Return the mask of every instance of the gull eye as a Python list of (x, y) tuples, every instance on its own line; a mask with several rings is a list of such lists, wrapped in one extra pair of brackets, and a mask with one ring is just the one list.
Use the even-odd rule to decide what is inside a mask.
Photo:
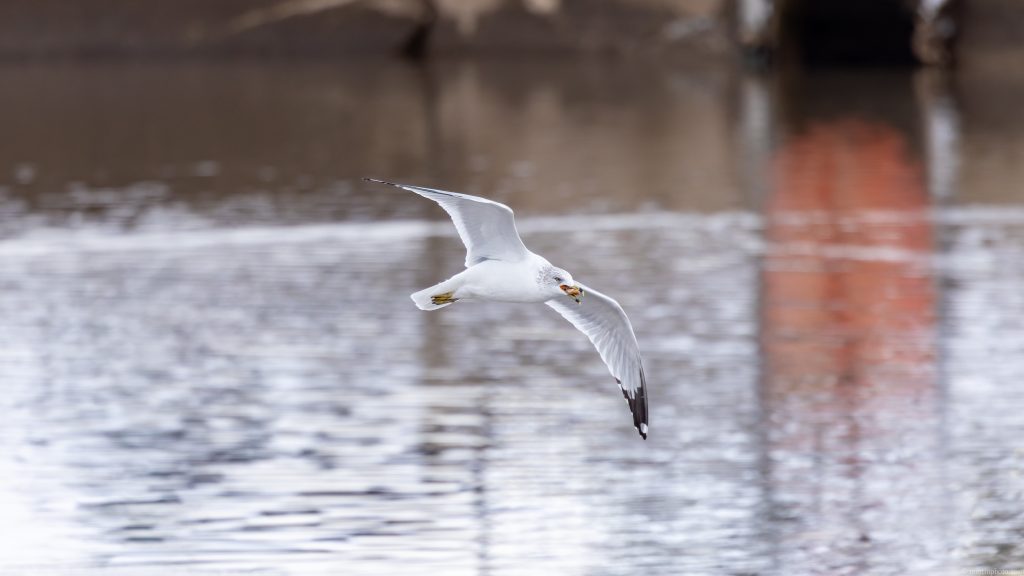
[(554, 281), (558, 283), (562, 283), (564, 279), (558, 276), (554, 276)]

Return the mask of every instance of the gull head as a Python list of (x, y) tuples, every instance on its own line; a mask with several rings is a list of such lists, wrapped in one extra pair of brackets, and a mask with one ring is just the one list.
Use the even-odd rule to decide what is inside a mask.
[(542, 281), (545, 288), (552, 294), (556, 296), (564, 295), (573, 299), (577, 304), (581, 304), (581, 300), (585, 293), (583, 289), (576, 283), (568, 272), (559, 268), (552, 267), (546, 270)]

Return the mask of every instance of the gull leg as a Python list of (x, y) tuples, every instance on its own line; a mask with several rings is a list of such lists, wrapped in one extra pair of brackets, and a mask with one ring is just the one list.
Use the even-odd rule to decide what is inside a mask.
[(435, 310), (450, 305), (460, 299), (454, 296), (463, 284), (463, 279), (457, 275), (435, 285), (419, 291), (410, 296), (418, 308), (422, 310)]
[(454, 291), (451, 291), (431, 296), (431, 300), (432, 304), (439, 306), (456, 302), (458, 299), (454, 297)]

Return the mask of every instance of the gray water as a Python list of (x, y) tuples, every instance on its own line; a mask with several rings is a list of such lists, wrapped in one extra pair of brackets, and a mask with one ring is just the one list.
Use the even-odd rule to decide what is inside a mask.
[[(762, 78), (711, 70), (662, 69), (615, 62), (531, 61), (440, 62), (422, 70), (383, 60), (363, 63), (5, 65), (0, 71), (0, 365), (0, 574), (259, 574), (630, 575), (965, 574), (977, 569), (1024, 570), (1024, 199), (1021, 189), (1024, 124), (1014, 112), (1022, 83), (992, 86), (911, 71)], [(366, 175), (487, 195), (514, 206), (526, 245), (621, 301), (634, 323), (648, 372), (652, 410), (650, 440), (640, 440), (614, 383), (585, 338), (544, 306), (460, 304), (429, 314), (415, 309), (407, 295), (459, 271), (464, 251), (442, 211), (422, 198), (361, 182)]]

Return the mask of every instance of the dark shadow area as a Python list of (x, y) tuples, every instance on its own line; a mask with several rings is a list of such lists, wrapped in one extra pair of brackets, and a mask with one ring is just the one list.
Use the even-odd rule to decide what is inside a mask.
[(846, 66), (915, 66), (918, 62), (912, 50), (912, 39), (914, 28), (914, 16), (912, 10), (902, 0), (860, 0), (856, 2), (841, 2), (814, 0), (794, 0), (785, 4), (782, 20), (782, 37), (792, 48), (788, 51), (797, 56), (803, 65), (812, 66), (841, 65)]

